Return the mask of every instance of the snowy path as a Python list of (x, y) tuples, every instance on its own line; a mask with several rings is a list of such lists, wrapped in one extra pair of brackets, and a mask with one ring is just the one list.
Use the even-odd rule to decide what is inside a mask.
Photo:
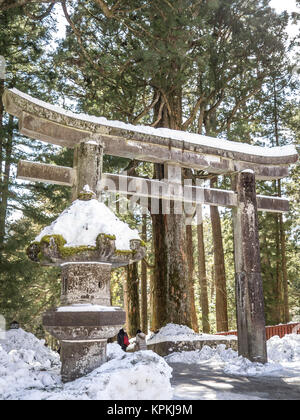
[(300, 377), (278, 378), (280, 377), (254, 377), (236, 376), (225, 374), (222, 369), (198, 364), (169, 363), (173, 369), (173, 378), (171, 382), (174, 389), (174, 399), (181, 400), (278, 400), (300, 400)]

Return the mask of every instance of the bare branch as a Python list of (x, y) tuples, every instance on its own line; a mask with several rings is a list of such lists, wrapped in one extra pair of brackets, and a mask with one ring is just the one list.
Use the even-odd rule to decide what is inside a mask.
[(203, 93), (198, 100), (195, 106), (192, 111), (190, 116), (186, 122), (182, 125), (182, 130), (187, 130), (187, 129), (194, 120), (198, 111), (199, 110), (201, 105), (205, 99), (205, 97)]
[(166, 95), (164, 91), (162, 89), (158, 89), (160, 90), (166, 105), (169, 113), (170, 118), (171, 117), (173, 113), (172, 114), (172, 110)]
[(0, 0), (0, 10), (5, 11), (9, 10), (10, 9), (24, 6), (34, 4), (41, 4), (58, 3), (61, 1), (59, 0), (16, 0), (13, 2), (10, 1), (12, 0)]
[(111, 11), (113, 12), (117, 11), (119, 6), (122, 2), (124, 0), (118, 0), (115, 4), (114, 6), (113, 4)]
[(151, 127), (156, 127), (157, 125), (160, 121), (162, 117), (162, 114), (163, 108), (165, 104), (165, 103), (164, 99), (163, 99), (160, 106), (157, 119), (156, 120), (152, 125), (151, 123)]
[(220, 93), (219, 98), (214, 104), (208, 111), (205, 111), (206, 117), (213, 113), (219, 106), (224, 98), (225, 94), (225, 89), (222, 89)]
[(160, 94), (156, 94), (154, 97), (154, 98), (150, 105), (146, 106), (144, 110), (137, 116), (134, 119), (132, 123), (135, 124), (137, 124), (139, 120), (143, 117), (155, 106), (158, 101), (160, 97)]
[(25, 12), (26, 16), (33, 20), (38, 21), (39, 21), (43, 19), (49, 15), (52, 11), (55, 5), (56, 1), (57, 0), (52, 0), (52, 4), (49, 5), (46, 11), (42, 14), (38, 16), (35, 16), (30, 13), (26, 11)]
[(109, 18), (114, 18), (114, 11), (116, 10), (111, 10), (103, 0), (95, 0), (95, 1), (99, 6), (103, 12), (106, 17)]
[(237, 101), (236, 104), (232, 110), (229, 117), (228, 117), (226, 122), (227, 128), (228, 131), (229, 129), (233, 119), (240, 107), (242, 105), (247, 102), (247, 100), (254, 96), (257, 93), (261, 90), (261, 86), (258, 87), (254, 89), (246, 96)]
[(155, 265), (151, 265), (146, 259), (145, 256), (142, 261), (145, 262), (145, 263), (147, 267), (147, 268), (152, 269), (156, 268), (155, 267)]
[(201, 134), (202, 134), (204, 119), (205, 112), (205, 108), (203, 106), (200, 111), (200, 114), (198, 120), (198, 133)]
[(131, 160), (128, 165), (125, 169), (124, 172), (126, 172), (128, 176), (137, 176), (136, 169), (139, 166), (140, 162), (136, 160)]

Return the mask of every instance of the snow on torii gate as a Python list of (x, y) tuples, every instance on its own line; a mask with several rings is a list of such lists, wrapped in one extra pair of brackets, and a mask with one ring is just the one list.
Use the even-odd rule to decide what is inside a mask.
[[(34, 181), (40, 181), (73, 187), (74, 199), (85, 185), (98, 192), (103, 188), (109, 191), (148, 197), (234, 208), (234, 235), (236, 286), (236, 295), (239, 353), (251, 360), (263, 363), (267, 361), (264, 310), (259, 243), (257, 210), (272, 212), (286, 212), (289, 208), (289, 201), (278, 197), (256, 196), (255, 180), (269, 180), (280, 179), (287, 176), (289, 165), (297, 161), (298, 155), (293, 146), (269, 149), (173, 130), (131, 125), (90, 116), (74, 113), (38, 100), (14, 89), (5, 91), (3, 101), (6, 111), (19, 118), (20, 132), (28, 137), (64, 147), (74, 148), (74, 168), (69, 168), (23, 161), (19, 161), (18, 178)], [(165, 164), (167, 181), (148, 180), (112, 174), (102, 174), (102, 154), (124, 157), (144, 161)], [(184, 167), (207, 171), (213, 174), (236, 174), (236, 192), (189, 186), (187, 194), (183, 195), (181, 172)]]

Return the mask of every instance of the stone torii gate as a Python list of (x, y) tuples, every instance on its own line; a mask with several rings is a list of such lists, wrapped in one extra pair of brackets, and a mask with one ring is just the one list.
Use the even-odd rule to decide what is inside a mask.
[[(174, 130), (136, 126), (73, 113), (41, 101), (13, 89), (4, 91), (3, 101), (6, 111), (19, 119), (20, 132), (26, 136), (52, 144), (74, 149), (74, 166), (71, 168), (21, 161), (18, 168), (18, 177), (25, 180), (46, 182), (73, 187), (74, 199), (86, 184), (99, 194), (102, 189), (126, 194), (216, 206), (230, 207), (234, 209), (234, 235), (236, 286), (236, 296), (239, 354), (251, 360), (263, 363), (267, 362), (264, 306), (262, 285), (257, 211), (286, 212), (289, 208), (289, 202), (282, 198), (256, 195), (256, 180), (269, 180), (280, 179), (287, 176), (289, 166), (297, 161), (298, 156), (294, 146), (270, 149), (222, 140)], [(102, 162), (103, 154), (124, 157), (148, 162), (161, 163), (165, 165), (166, 180), (147, 180), (119, 175), (102, 173)], [(216, 175), (236, 174), (236, 191), (227, 191), (189, 185), (183, 193), (182, 182), (182, 168), (191, 168), (197, 170), (203, 170)]]

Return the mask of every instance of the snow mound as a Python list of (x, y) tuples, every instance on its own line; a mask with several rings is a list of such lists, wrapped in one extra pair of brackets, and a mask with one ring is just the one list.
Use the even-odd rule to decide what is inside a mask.
[(108, 361), (112, 360), (113, 359), (121, 358), (122, 359), (126, 354), (122, 349), (119, 344), (115, 343), (109, 343), (107, 346), (107, 355)]
[(237, 353), (231, 349), (226, 349), (226, 345), (222, 344), (214, 348), (207, 346), (208, 345), (203, 346), (201, 350), (179, 352), (175, 352), (165, 357), (165, 360), (169, 363), (180, 363), (195, 364), (200, 363), (204, 361), (212, 361), (216, 362), (227, 361), (234, 359), (236, 357)]
[(224, 369), (224, 373), (241, 376), (272, 376), (273, 374), (277, 375), (283, 373), (283, 367), (279, 364), (271, 362), (264, 364), (249, 361), (249, 360), (241, 356), (234, 358), (229, 362), (225, 363)]
[(45, 346), (45, 340), (40, 340), (32, 334), (24, 331), (23, 329), (17, 329), (13, 330), (6, 331), (6, 339), (0, 342), (2, 349), (9, 355), (17, 355), (23, 360), (30, 365), (35, 366), (40, 366), (49, 368), (53, 367), (58, 366), (60, 362), (59, 355), (51, 350)]
[(58, 355), (45, 346), (43, 340), (38, 340), (35, 336), (20, 329), (7, 332), (6, 341), (0, 344), (0, 400), (112, 400), (142, 400), (171, 399), (173, 394), (170, 379), (172, 375), (172, 369), (165, 360), (151, 351), (146, 351), (130, 354), (125, 354), (117, 344), (108, 344), (108, 361), (88, 375), (73, 382), (62, 384), (60, 376), (60, 360)]
[(36, 242), (40, 242), (43, 237), (47, 235), (62, 235), (67, 242), (65, 247), (88, 246), (96, 246), (96, 240), (99, 234), (115, 235), (116, 239), (116, 248), (119, 250), (130, 250), (130, 240), (139, 239), (138, 231), (130, 229), (128, 225), (117, 218), (113, 212), (102, 203), (95, 199), (87, 201), (75, 200), (71, 206), (67, 209), (49, 226), (45, 228), (35, 240)]
[(225, 373), (230, 374), (244, 376), (250, 376), (269, 375), (275, 372), (282, 370), (282, 366), (272, 363), (268, 363), (264, 365), (259, 363), (253, 363), (241, 356), (238, 356), (237, 352), (231, 349), (226, 349), (226, 345), (222, 344), (214, 348), (205, 345), (201, 350), (182, 352), (176, 352), (165, 357), (165, 360), (169, 363), (203, 364), (204, 363), (216, 367), (222, 367)]
[[(126, 355), (124, 352), (117, 357), (109, 361), (88, 375), (64, 386), (62, 398), (66, 400), (72, 398), (78, 399), (101, 400), (167, 400), (172, 398), (173, 393), (170, 382), (172, 370), (162, 358), (151, 351), (143, 351)], [(113, 349), (113, 354), (116, 355), (116, 349)]]
[(193, 330), (187, 326), (170, 323), (160, 329), (158, 333), (151, 335), (147, 341), (147, 345), (155, 344), (168, 341), (168, 342), (191, 341), (198, 341), (213, 340), (215, 341), (220, 340), (224, 341), (225, 340), (232, 340), (232, 339), (236, 340), (238, 338), (235, 336), (224, 336), (208, 334), (198, 334)]
[(42, 389), (54, 386), (60, 383), (60, 379), (58, 375), (60, 364), (59, 354), (53, 352), (44, 345), (44, 340), (38, 340), (35, 336), (20, 329), (8, 331), (6, 335), (6, 340), (0, 344), (0, 399), (9, 399), (14, 395), (22, 395), (25, 389), (31, 389), (35, 390)]
[(267, 349), (269, 358), (276, 362), (284, 361), (285, 362), (300, 362), (300, 334), (290, 334), (286, 335), (282, 338), (278, 336), (274, 336), (268, 340), (267, 345)]
[(227, 349), (224, 344), (219, 345), (215, 348), (205, 346), (200, 350), (193, 351), (175, 352), (165, 357), (167, 363), (208, 364), (218, 368), (222, 368), (225, 373), (234, 375), (245, 376), (279, 376), (286, 375), (288, 376), (294, 372), (300, 372), (300, 335), (294, 334), (289, 334), (282, 338), (276, 336), (271, 338), (267, 343), (268, 358), (269, 362), (265, 364), (250, 361), (242, 356), (239, 356), (237, 352), (231, 349)]

